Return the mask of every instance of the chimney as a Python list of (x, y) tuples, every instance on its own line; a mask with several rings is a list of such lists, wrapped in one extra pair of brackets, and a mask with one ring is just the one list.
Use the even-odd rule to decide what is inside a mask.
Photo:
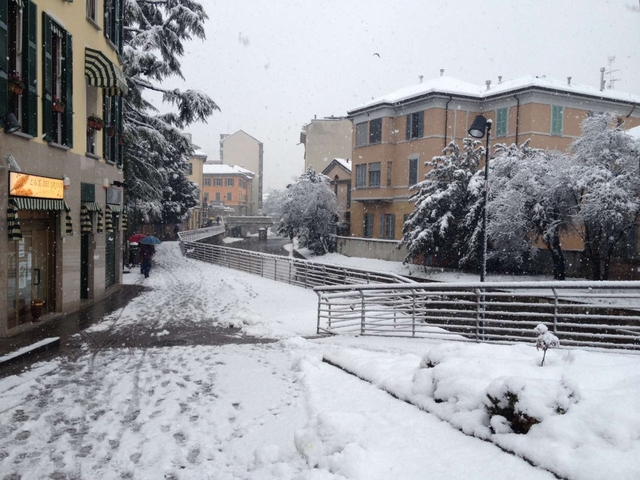
[(440, 69), (440, 77), (442, 77), (444, 73), (444, 69)]
[(419, 83), (422, 83), (423, 81), (423, 75), (419, 75)]
[(503, 83), (502, 82), (502, 76), (500, 76), (502, 75), (498, 76), (499, 84)]
[(490, 89), (491, 84), (491, 80), (486, 80), (486, 90), (489, 91)]
[(603, 67), (601, 67), (600, 72), (601, 73), (600, 78), (600, 91), (603, 91), (605, 88), (605, 79), (604, 81), (605, 68)]
[(570, 86), (571, 84), (571, 78), (573, 77), (569, 76), (567, 78), (567, 85)]

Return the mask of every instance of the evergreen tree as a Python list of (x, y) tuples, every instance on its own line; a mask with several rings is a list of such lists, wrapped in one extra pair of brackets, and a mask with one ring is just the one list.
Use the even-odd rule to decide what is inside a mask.
[(431, 167), (424, 180), (410, 188), (414, 192), (410, 200), (416, 205), (403, 226), (403, 238), (399, 245), (405, 245), (408, 250), (405, 263), (423, 255), (426, 262), (427, 256), (436, 254), (444, 263), (457, 263), (463, 253), (467, 252), (472, 223), (468, 218), (470, 205), (475, 203), (480, 191), (474, 180), (484, 149), (476, 139), (464, 138), (462, 150), (454, 140), (445, 149), (442, 156), (437, 156), (424, 164)]
[(287, 236), (291, 239), (297, 237), (301, 247), (308, 248), (316, 254), (321, 255), (333, 251), (335, 247), (334, 230), (338, 217), (338, 209), (335, 195), (330, 186), (330, 180), (327, 176), (315, 172), (310, 166), (307, 171), (297, 179), (297, 181), (287, 186), (286, 196), (280, 204), (281, 209), (278, 215), (277, 231), (279, 235)]
[[(165, 1), (125, 0), (123, 66), (129, 89), (123, 103), (123, 120), (126, 137), (124, 144), (124, 172), (127, 185), (127, 206), (135, 211), (145, 222), (163, 219), (176, 223), (184, 219), (188, 208), (197, 204), (197, 189), (186, 177), (185, 172), (188, 165), (188, 158), (193, 152), (192, 144), (181, 134), (181, 129), (196, 121), (205, 121), (218, 107), (208, 96), (201, 92), (193, 90), (164, 89), (161, 82), (172, 76), (182, 77), (180, 59), (184, 54), (184, 42), (194, 38), (205, 39), (203, 24), (208, 17), (199, 3), (192, 0), (169, 0)], [(162, 115), (155, 106), (144, 97), (145, 92), (160, 92), (164, 101), (176, 110)]]

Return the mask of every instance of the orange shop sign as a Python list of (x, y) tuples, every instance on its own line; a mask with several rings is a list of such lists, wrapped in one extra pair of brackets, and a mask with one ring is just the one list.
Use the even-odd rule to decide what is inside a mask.
[(53, 199), (63, 199), (64, 195), (63, 186), (63, 180), (15, 172), (10, 172), (9, 183), (9, 195), (16, 196)]

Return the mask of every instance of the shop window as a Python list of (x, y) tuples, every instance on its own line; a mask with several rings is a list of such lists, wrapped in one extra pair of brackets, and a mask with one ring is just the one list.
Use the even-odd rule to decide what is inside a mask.
[(20, 130), (32, 136), (37, 136), (37, 124), (38, 94), (36, 86), (37, 74), (37, 51), (36, 36), (37, 6), (31, 1), (2, 0), (0, 8), (0, 51), (0, 99), (0, 118), (4, 118), (9, 114), (13, 114), (20, 125)]
[(424, 112), (420, 111), (406, 116), (406, 140), (417, 138), (421, 138), (423, 136), (424, 124)]

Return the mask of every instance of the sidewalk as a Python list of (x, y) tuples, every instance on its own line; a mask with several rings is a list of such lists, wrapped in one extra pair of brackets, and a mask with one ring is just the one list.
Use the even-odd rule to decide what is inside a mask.
[(25, 366), (37, 360), (45, 360), (58, 355), (64, 350), (68, 343), (68, 339), (82, 330), (100, 321), (108, 314), (127, 305), (130, 301), (147, 288), (139, 285), (123, 285), (105, 298), (64, 316), (44, 323), (33, 329), (7, 338), (0, 338), (0, 356), (14, 352), (19, 349), (36, 343), (50, 337), (60, 337), (60, 347), (50, 350), (20, 357), (5, 364), (0, 364), (0, 377), (9, 374), (19, 371)]

